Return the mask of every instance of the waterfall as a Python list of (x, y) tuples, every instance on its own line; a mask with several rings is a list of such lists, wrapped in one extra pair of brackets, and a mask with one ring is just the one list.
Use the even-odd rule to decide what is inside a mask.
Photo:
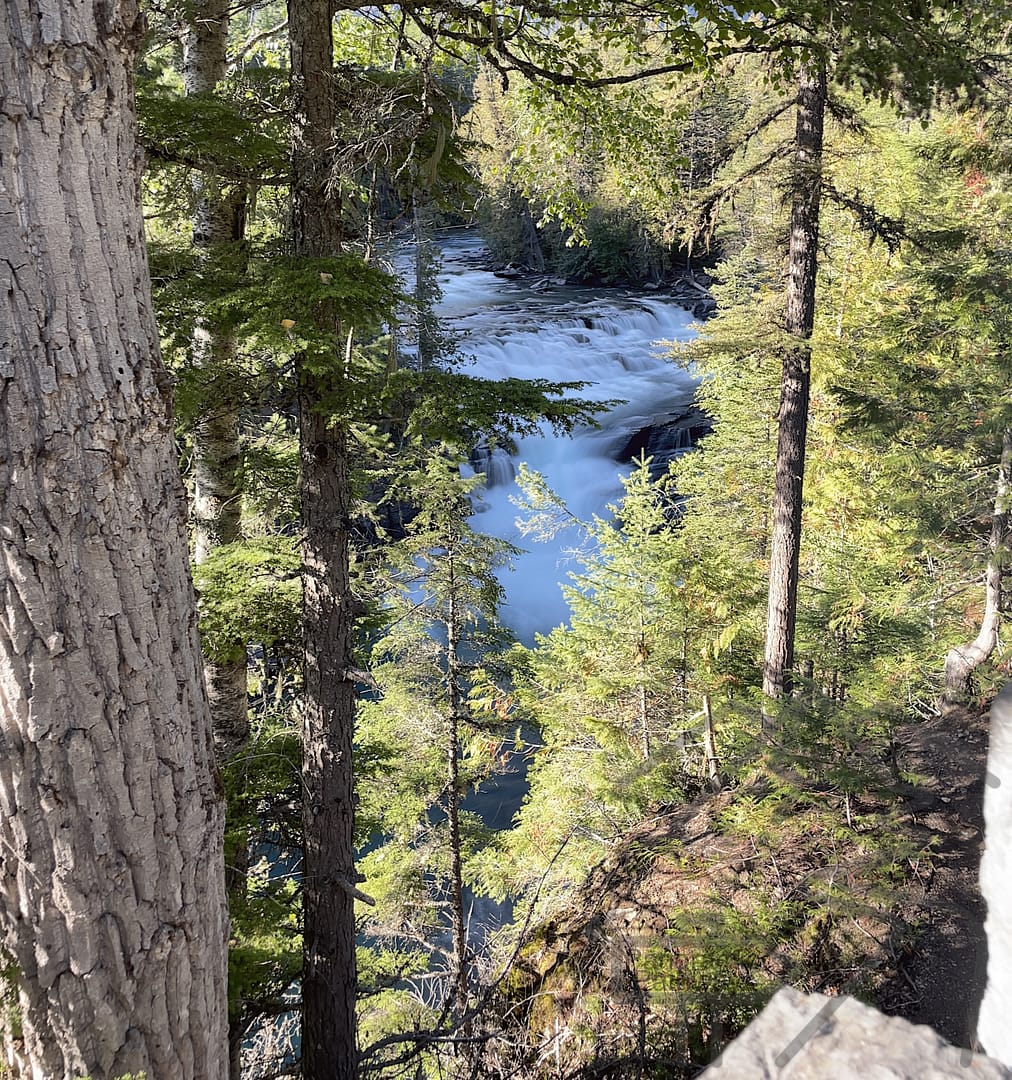
[[(526, 539), (517, 527), (516, 476), (521, 462), (541, 474), (579, 520), (608, 515), (606, 506), (622, 497), (622, 479), (631, 469), (629, 461), (643, 451), (665, 460), (689, 444), (689, 427), (680, 430), (671, 420), (691, 412), (695, 380), (667, 359), (662, 342), (692, 337), (692, 315), (673, 300), (629, 290), (556, 287), (547, 292), (528, 288), (521, 280), (500, 278), (484, 267), (487, 257), (479, 237), (457, 234), (441, 238), (440, 301), (437, 308), (444, 332), (457, 341), (462, 371), (490, 380), (513, 378), (588, 383), (576, 397), (622, 402), (599, 414), (596, 427), (583, 427), (564, 437), (547, 430), (518, 440), (514, 455), (488, 443), (477, 446), (462, 469), (484, 476), (483, 484), (472, 496), (474, 529), (512, 542), (525, 551), (499, 576), (507, 599), (501, 619), (525, 643), (565, 621), (569, 613), (560, 587), (577, 566), (566, 550), (581, 537), (546, 543)], [(527, 791), (525, 757), (518, 752), (510, 766), (468, 795), (465, 805), (494, 830), (508, 828)], [(479, 948), (487, 933), (509, 919), (512, 906), (473, 896), (468, 889), (472, 942)], [(414, 260), (399, 258), (393, 264), (409, 282)]]
[(470, 465), (476, 474), (480, 473), (484, 478), (484, 487), (488, 489), (512, 485), (516, 478), (516, 467), (512, 458), (501, 448), (482, 445), (473, 450), (470, 459)]
[(524, 643), (566, 621), (568, 613), (560, 586), (576, 566), (566, 549), (579, 541), (562, 536), (556, 543), (540, 543), (523, 537), (517, 527), (515, 472), (521, 461), (540, 474), (576, 517), (585, 521), (607, 514), (606, 505), (622, 496), (621, 478), (629, 471), (627, 448), (636, 441), (659, 457), (687, 447), (687, 435), (675, 432), (666, 444), (645, 434), (671, 425), (672, 418), (689, 411), (693, 395), (693, 377), (666, 359), (662, 341), (685, 340), (693, 336), (692, 315), (670, 299), (624, 290), (561, 287), (537, 293), (517, 281), (504, 280), (481, 268), (483, 250), (478, 237), (458, 236), (443, 241), (442, 298), (438, 310), (448, 329), (459, 338), (464, 370), (487, 379), (523, 378), (587, 382), (582, 398), (623, 401), (597, 416), (598, 428), (583, 427), (566, 437), (548, 431), (520, 440), (512, 461), (499, 448), (485, 447), (472, 458), (472, 468), (488, 477), (483, 491), (476, 501), (475, 529), (507, 540), (526, 550), (501, 577), (507, 599), (502, 618)]

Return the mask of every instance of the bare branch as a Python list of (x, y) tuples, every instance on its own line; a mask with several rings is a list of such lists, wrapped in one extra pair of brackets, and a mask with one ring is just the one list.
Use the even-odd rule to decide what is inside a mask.
[(228, 71), (233, 71), (246, 56), (260, 43), (276, 35), (287, 28), (288, 22), (287, 18), (271, 27), (255, 34), (246, 40), (236, 54), (227, 61)]

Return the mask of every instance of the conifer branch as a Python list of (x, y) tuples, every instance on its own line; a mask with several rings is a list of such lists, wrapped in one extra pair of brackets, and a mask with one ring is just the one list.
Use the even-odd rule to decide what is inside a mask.
[(789, 156), (792, 151), (792, 142), (780, 143), (752, 165), (726, 182), (710, 189), (709, 193), (690, 209), (687, 230), (693, 236), (702, 236), (708, 244), (716, 226), (719, 210), (725, 199), (730, 196), (743, 181), (759, 174), (775, 161)]
[(381, 688), (373, 676), (369, 673), (361, 669), (349, 665), (344, 668), (343, 675), (345, 679), (360, 683), (380, 692)]
[(853, 213), (860, 228), (869, 236), (870, 242), (881, 240), (891, 254), (896, 252), (904, 240), (909, 239), (909, 233), (903, 220), (879, 213), (874, 206), (862, 199), (858, 191), (853, 195), (846, 195), (838, 190), (831, 182), (823, 181), (823, 194), (826, 199), (848, 210)]
[(376, 900), (342, 877), (335, 877), (330, 880), (351, 897), (373, 907), (376, 907)]
[(221, 179), (239, 183), (252, 183), (266, 187), (284, 186), (290, 183), (290, 177), (286, 175), (263, 175), (252, 169), (243, 169), (214, 160), (205, 159), (200, 155), (168, 150), (142, 138), (141, 143), (148, 158), (153, 161), (183, 166), (200, 172), (208, 172)]

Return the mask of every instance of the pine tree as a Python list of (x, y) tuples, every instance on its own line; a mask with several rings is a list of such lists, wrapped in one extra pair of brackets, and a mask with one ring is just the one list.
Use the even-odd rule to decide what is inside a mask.
[(571, 610), (570, 625), (538, 638), (536, 648), (517, 653), (519, 702), (542, 737), (529, 772), (531, 788), (514, 833), (481, 859), (483, 875), (490, 886), (532, 896), (534, 888), (545, 889), (543, 900), (551, 903), (579, 869), (599, 859), (608, 844), (653, 807), (682, 802), (712, 782), (719, 785), (719, 748), (713, 721), (722, 719), (729, 695), (743, 690), (742, 680), (753, 666), (758, 637), (754, 619), (748, 624), (748, 613), (756, 608), (757, 593), (747, 600), (739, 567), (706, 537), (685, 526), (693, 509), (678, 511), (671, 489), (650, 480), (649, 462), (642, 462), (625, 482), (625, 498), (612, 509), (613, 520), (595, 520), (590, 529), (591, 550), (581, 557), (584, 568), (565, 591)]
[[(466, 1024), (471, 996), (471, 964), (464, 894), (466, 862), (485, 832), (478, 821), (461, 808), (466, 789), (485, 780), (494, 767), (504, 725), (503, 650), (510, 639), (496, 618), (503, 591), (494, 573), (506, 565), (513, 550), (508, 545), (472, 531), (469, 494), (477, 481), (462, 480), (454, 458), (432, 447), (408, 483), (418, 509), (404, 540), (393, 549), (395, 593), (387, 597), (383, 608), (390, 628), (374, 647), (372, 669), (380, 695), (362, 708), (362, 739), (386, 747), (377, 785), (365, 785), (364, 800), (388, 838), (364, 862), (368, 874), (386, 882), (379, 918), (393, 921), (387, 932), (404, 936), (407, 923), (429, 936), (448, 921), (450, 930), (448, 1006), (453, 1026)], [(404, 910), (405, 894), (415, 898), (410, 910)], [(391, 784), (399, 794), (391, 799)]]

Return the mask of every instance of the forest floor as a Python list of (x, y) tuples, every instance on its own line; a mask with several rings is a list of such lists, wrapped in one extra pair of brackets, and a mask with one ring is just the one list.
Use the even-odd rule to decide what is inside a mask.
[(919, 778), (905, 800), (911, 830), (927, 844), (934, 837), (931, 861), (916, 872), (913, 892), (902, 915), (919, 930), (897, 962), (897, 974), (879, 996), (883, 1010), (932, 1027), (956, 1046), (973, 1047), (979, 1002), (985, 985), (987, 952), (983, 929), (984, 907), (978, 888), (978, 872), (983, 836), (983, 796), (987, 746), (988, 713), (964, 710), (905, 726), (897, 733), (898, 768)]
[[(605, 1015), (582, 1009), (576, 987), (602, 989), (640, 979), (632, 970), (616, 982), (616, 957), (668, 956), (672, 972), (685, 972), (705, 961), (722, 984), (714, 992), (732, 995), (751, 985), (769, 987), (790, 982), (800, 989), (859, 995), (887, 1012), (931, 1027), (956, 1046), (972, 1047), (986, 971), (983, 908), (977, 881), (983, 831), (982, 814), (988, 714), (961, 711), (904, 725), (894, 734), (895, 763), (900, 779), (850, 804), (836, 805), (832, 791), (817, 784), (817, 801), (829, 807), (809, 825), (813, 802), (799, 801), (772, 847), (721, 824), (736, 805), (752, 805), (769, 787), (768, 780), (672, 808), (633, 830), (606, 861), (593, 870), (565, 913), (542, 928), (522, 957), (516, 979), (542, 1002), (544, 1032), (637, 1025), (636, 1010), (613, 999)], [(864, 823), (856, 837), (893, 833), (921, 858), (904, 859), (906, 881), (895, 876), (884, 893), (868, 875), (863, 842), (846, 843), (849, 830), (838, 823), (852, 809)], [(804, 915), (762, 959), (746, 960), (728, 949), (736, 911), (747, 925), (764, 926), (780, 899)], [(676, 1027), (690, 1010), (681, 1003), (665, 1020), (662, 999), (650, 990), (652, 1021)], [(847, 882), (857, 904), (848, 911), (830, 900), (833, 881)], [(673, 913), (698, 911), (700, 937), (688, 933)], [(646, 1007), (642, 989), (638, 1008)]]

